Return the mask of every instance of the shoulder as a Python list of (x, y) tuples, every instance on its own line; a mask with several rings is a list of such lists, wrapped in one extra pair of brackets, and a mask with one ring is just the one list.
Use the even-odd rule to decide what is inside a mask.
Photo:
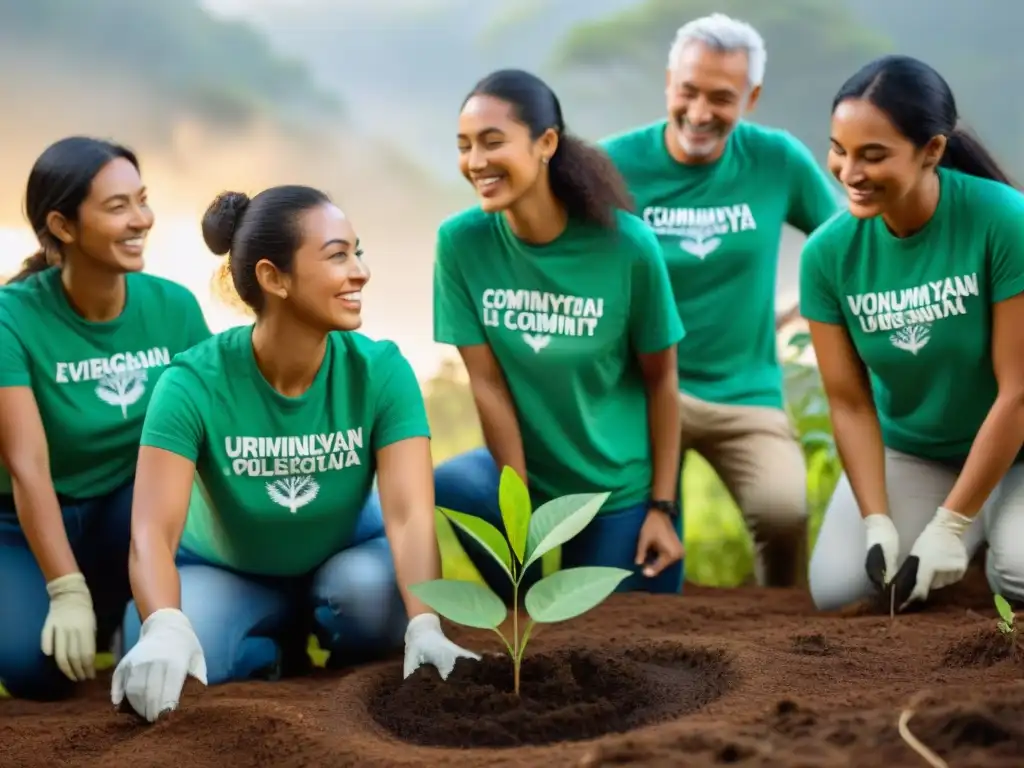
[(741, 120), (735, 127), (734, 132), (737, 139), (746, 146), (763, 151), (772, 152), (785, 156), (799, 152), (807, 152), (808, 150), (805, 144), (788, 130), (784, 129)]
[(639, 158), (657, 146), (662, 139), (667, 123), (667, 119), (661, 119), (650, 123), (624, 131), (613, 134), (600, 140), (598, 144), (614, 161), (618, 162), (627, 159)]
[(1024, 193), (1011, 186), (994, 180), (982, 178), (946, 168), (940, 168), (942, 183), (949, 186), (953, 204), (950, 208), (958, 216), (963, 214), (965, 210), (970, 211), (969, 220), (983, 223), (988, 226), (1004, 227), (1009, 226), (1019, 231), (1024, 225)]
[(803, 247), (802, 260), (813, 259), (820, 260), (824, 255), (841, 253), (847, 250), (866, 222), (852, 215), (847, 208), (836, 212), (809, 235)]
[(164, 375), (172, 374), (183, 379), (196, 378), (205, 381), (214, 381), (230, 372), (234, 376), (238, 375), (243, 352), (247, 351), (246, 346), (250, 341), (252, 324), (230, 328), (211, 336), (175, 355)]
[(479, 206), (474, 206), (453, 214), (444, 219), (438, 227), (438, 237), (443, 243), (452, 244), (479, 237), (492, 230), (494, 214), (485, 213)]
[(362, 333), (354, 331), (333, 331), (329, 336), (335, 352), (335, 364), (351, 369), (361, 369), (373, 378), (382, 375), (387, 376), (398, 367), (410, 367), (409, 363), (395, 342), (387, 339), (374, 339)]
[(59, 272), (58, 267), (50, 267), (45, 270), (33, 274), (21, 281), (0, 285), (0, 311), (11, 311), (39, 305), (43, 298), (51, 292), (51, 287)]
[(153, 305), (149, 303), (156, 301), (161, 303), (165, 306), (174, 306), (180, 308), (189, 308), (198, 307), (198, 301), (194, 294), (185, 286), (172, 280), (147, 273), (129, 273), (126, 278), (129, 291), (138, 291), (145, 294), (148, 307)]
[(663, 257), (662, 249), (654, 233), (644, 221), (634, 214), (624, 210), (617, 210), (616, 215), (616, 228), (608, 233), (613, 242), (615, 250), (629, 257), (630, 263), (647, 262), (654, 260), (660, 261)]

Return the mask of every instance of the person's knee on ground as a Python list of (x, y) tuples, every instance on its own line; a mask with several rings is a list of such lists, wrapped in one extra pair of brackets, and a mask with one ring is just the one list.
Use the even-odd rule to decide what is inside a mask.
[(799, 484), (795, 478), (766, 479), (755, 492), (746, 494), (742, 508), (751, 530), (755, 551), (754, 575), (757, 585), (768, 587), (795, 587), (807, 585), (808, 557), (808, 531), (809, 517), (803, 476)]
[(341, 552), (326, 562), (315, 575), (312, 587), (315, 633), (322, 648), (331, 654), (331, 667), (380, 657), (403, 647), (407, 618), (404, 603), (398, 587), (390, 545), (385, 537), (379, 537)]

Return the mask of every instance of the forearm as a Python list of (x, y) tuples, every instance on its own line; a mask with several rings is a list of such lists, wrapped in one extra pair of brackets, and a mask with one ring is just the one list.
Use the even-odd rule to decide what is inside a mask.
[(142, 621), (155, 611), (165, 608), (173, 608), (180, 609), (180, 578), (174, 561), (175, 543), (164, 536), (154, 532), (141, 531), (132, 536), (128, 561), (131, 590)]
[(473, 387), (474, 397), (478, 411), (485, 443), (499, 469), (509, 465), (526, 484), (528, 478), (523, 441), (514, 405), (507, 387), (490, 382), (482, 382)]
[(994, 403), (974, 440), (966, 462), (955, 484), (943, 504), (944, 507), (967, 517), (973, 517), (978, 513), (993, 490), (1009, 470), (1024, 444), (1024, 397), (999, 397)]
[(653, 499), (664, 500), (675, 500), (679, 491), (678, 482), (681, 463), (680, 451), (681, 439), (681, 422), (677, 375), (673, 368), (670, 375), (666, 375), (648, 389), (648, 419), (652, 457), (652, 474), (651, 495)]
[(79, 571), (64, 525), (61, 509), (50, 478), (43, 473), (23, 479), (18, 473), (13, 473), (11, 477), (15, 507), (21, 527), (31, 550), (47, 582), (60, 577)]
[(879, 421), (874, 409), (862, 408), (855, 409), (833, 405), (831, 415), (837, 450), (862, 516), (889, 512), (885, 477), (885, 456)]
[(432, 510), (426, 509), (420, 514), (411, 514), (403, 521), (394, 525), (388, 534), (390, 539), (398, 584), (409, 619), (417, 615), (433, 611), (428, 606), (415, 597), (407, 588), (411, 585), (441, 578), (441, 566), (440, 555), (436, 540), (436, 532)]

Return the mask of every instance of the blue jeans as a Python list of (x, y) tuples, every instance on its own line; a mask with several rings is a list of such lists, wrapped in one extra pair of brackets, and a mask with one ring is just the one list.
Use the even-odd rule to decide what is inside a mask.
[[(621, 582), (616, 592), (640, 591), (676, 594), (682, 590), (684, 567), (682, 559), (652, 578), (644, 577), (640, 567), (634, 564), (639, 533), (648, 512), (647, 503), (627, 508), (600, 512), (582, 532), (562, 546), (561, 567), (565, 569), (582, 566), (611, 566), (629, 570), (634, 573)], [(437, 506), (477, 516), (504, 531), (498, 503), (499, 469), (487, 449), (477, 449), (458, 456), (440, 465), (435, 472), (435, 490)], [(478, 544), (453, 526), (460, 543), (490, 588), (510, 605), (512, 598), (511, 584), (501, 569)], [(520, 601), (531, 585), (542, 577), (542, 563), (538, 562), (527, 569), (520, 584)], [(683, 522), (680, 515), (675, 528), (682, 538)]]
[[(58, 700), (71, 695), (74, 685), (40, 649), (41, 633), (49, 608), (45, 580), (18, 522), (12, 496), (0, 497), (0, 682), (13, 697), (44, 701)], [(82, 500), (59, 498), (65, 530), (73, 553), (90, 589), (97, 620), (97, 649), (102, 652), (108, 648), (131, 596), (128, 575), (128, 564), (133, 480), (104, 496)]]
[[(308, 668), (307, 647), (310, 633), (315, 634), (322, 649), (331, 652), (329, 666), (335, 667), (374, 659), (403, 647), (407, 616), (397, 584), (391, 550), (378, 504), (367, 504), (362, 511), (350, 546), (330, 558), (311, 574), (297, 577), (256, 576), (209, 563), (182, 547), (177, 556), (181, 587), (181, 608), (189, 619), (204, 651), (209, 685), (252, 679), (273, 679), (303, 672)], [(126, 611), (124, 623), (124, 647), (126, 652), (137, 643), (142, 623), (133, 601)]]

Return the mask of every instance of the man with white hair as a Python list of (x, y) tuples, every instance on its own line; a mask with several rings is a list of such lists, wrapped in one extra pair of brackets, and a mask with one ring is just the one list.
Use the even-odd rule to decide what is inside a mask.
[(808, 235), (840, 208), (836, 190), (805, 146), (789, 133), (745, 121), (761, 94), (767, 55), (763, 39), (751, 25), (717, 13), (687, 23), (678, 30), (668, 58), (666, 89), (668, 117), (601, 142), (629, 184), (640, 214), (660, 239), (687, 337), (679, 344), (678, 359), (682, 407), (683, 451), (696, 450), (714, 467), (743, 513), (755, 541), (757, 583), (770, 587), (805, 584), (807, 536), (806, 469), (802, 451), (784, 408), (783, 379), (776, 346), (775, 289), (782, 227), (787, 223)]

